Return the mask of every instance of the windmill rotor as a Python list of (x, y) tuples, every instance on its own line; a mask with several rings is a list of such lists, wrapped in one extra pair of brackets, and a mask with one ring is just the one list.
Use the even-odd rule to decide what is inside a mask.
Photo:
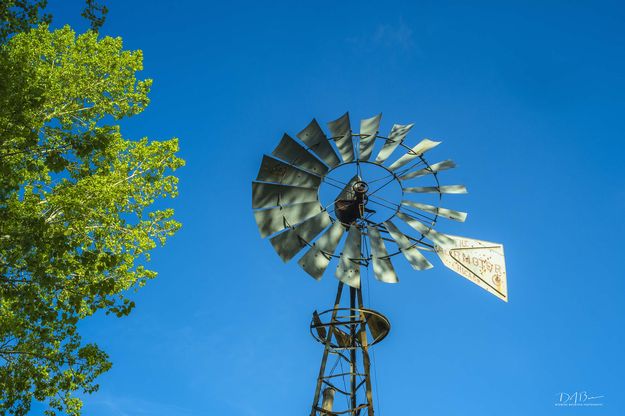
[[(303, 252), (296, 262), (312, 277), (320, 279), (334, 258), (338, 260), (335, 275), (341, 282), (355, 288), (360, 288), (360, 268), (372, 266), (375, 278), (386, 283), (399, 282), (392, 259), (401, 254), (414, 270), (425, 270), (433, 267), (426, 255), (436, 253), (447, 267), (507, 302), (503, 245), (488, 243), (497, 248), (488, 256), (478, 256), (480, 241), (444, 234), (435, 229), (440, 218), (464, 222), (468, 213), (440, 205), (444, 195), (467, 194), (465, 185), (440, 184), (439, 173), (457, 167), (451, 159), (430, 164), (425, 157), (426, 153), (438, 147), (442, 142), (425, 138), (410, 147), (406, 141), (415, 124), (394, 124), (388, 136), (380, 135), (381, 114), (360, 121), (359, 132), (352, 131), (349, 112), (327, 124), (329, 136), (314, 119), (296, 135), (298, 141), (285, 133), (272, 153), (263, 157), (257, 177), (252, 186), (252, 200), (255, 218), (262, 237), (269, 237), (272, 246), (283, 261), (290, 261)], [(460, 253), (458, 244), (471, 245), (473, 250), (465, 249)], [(390, 196), (384, 192), (393, 187), (396, 193)], [(498, 273), (492, 273), (496, 266)]]

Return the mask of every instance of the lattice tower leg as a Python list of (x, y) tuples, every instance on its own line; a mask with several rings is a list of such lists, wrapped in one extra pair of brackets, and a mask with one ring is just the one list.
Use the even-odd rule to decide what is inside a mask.
[[(319, 314), (315, 311), (311, 325), (311, 331), (316, 339), (324, 344), (324, 348), (310, 416), (333, 415), (366, 416), (374, 416), (374, 411), (370, 370), (369, 347), (386, 336), (390, 328), (388, 320), (377, 312), (364, 308), (361, 289), (350, 288), (349, 307), (340, 307), (344, 284), (339, 282), (334, 308)], [(321, 314), (330, 319), (323, 323)]]

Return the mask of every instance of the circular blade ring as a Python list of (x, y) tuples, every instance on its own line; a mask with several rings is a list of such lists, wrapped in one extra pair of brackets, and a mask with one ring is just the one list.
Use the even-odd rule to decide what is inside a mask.
[[(349, 113), (345, 113), (342, 117), (328, 124), (331, 133), (327, 136), (315, 120), (296, 136), (300, 142), (285, 134), (277, 148), (269, 156), (265, 156), (254, 185), (254, 205), (258, 226), (263, 237), (271, 237), (274, 248), (286, 262), (303, 250), (307, 253), (299, 260), (300, 265), (314, 268), (307, 271), (317, 278), (324, 273), (331, 258), (342, 260), (336, 275), (346, 279), (349, 273), (357, 273), (358, 266), (367, 266), (375, 260), (377, 269), (385, 268), (385, 274), (392, 277), (380, 280), (395, 281), (390, 258), (409, 251), (416, 257), (420, 250), (435, 251), (435, 245), (426, 241), (439, 235), (433, 230), (440, 216), (453, 219), (447, 213), (451, 211), (439, 205), (444, 193), (467, 193), (462, 185), (440, 185), (439, 172), (456, 166), (450, 161), (430, 164), (423, 155), (441, 142), (425, 139), (411, 147), (404, 142), (413, 125), (394, 125), (390, 137), (379, 134), (380, 115), (361, 121), (360, 133), (352, 131), (349, 120)], [(385, 225), (398, 215), (416, 218), (423, 227), (409, 229), (421, 234), (413, 237), (403, 231), (400, 245), (396, 240), (398, 229), (389, 232)], [(353, 246), (348, 256), (344, 255), (341, 244), (350, 229), (356, 229), (363, 242), (360, 257), (353, 256)], [(326, 185), (337, 189), (342, 197), (325, 206), (320, 196), (321, 188)], [(354, 167), (356, 183), (344, 183), (331, 175), (347, 166)], [(394, 182), (401, 192), (401, 200), (386, 200), (378, 191)], [(383, 176), (370, 181), (359, 176), (365, 166), (378, 166)], [(434, 195), (437, 205), (423, 204), (418, 201), (422, 194)], [(417, 181), (425, 178), (434, 182), (427, 186), (404, 185), (405, 180)], [(339, 217), (336, 211), (337, 206), (352, 210), (351, 215)], [(377, 213), (376, 207), (387, 211), (389, 217), (372, 219)], [(374, 235), (378, 258), (372, 252), (369, 240)], [(383, 241), (397, 246), (387, 252)], [(344, 229), (340, 235), (335, 232), (340, 225)], [(283, 251), (277, 244), (289, 244)], [(327, 239), (331, 229), (335, 237)], [(276, 200), (278, 205), (267, 209)], [(321, 221), (327, 214), (329, 222)], [(316, 193), (317, 208), (312, 193)], [(316, 241), (323, 243), (316, 249)], [(404, 152), (398, 157), (392, 155)]]

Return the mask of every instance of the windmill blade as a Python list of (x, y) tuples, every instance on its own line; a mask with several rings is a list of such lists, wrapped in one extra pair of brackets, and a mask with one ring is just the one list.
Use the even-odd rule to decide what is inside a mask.
[(442, 247), (447, 247), (454, 244), (454, 240), (445, 234), (439, 233), (432, 228), (427, 226), (416, 219), (402, 212), (398, 212), (397, 215), (402, 220), (411, 227), (436, 244)]
[(414, 202), (412, 201), (402, 200), (401, 205), (413, 207), (423, 211), (435, 214), (443, 217), (461, 222), (465, 221), (467, 216), (467, 212), (462, 212), (440, 207)]
[(341, 155), (344, 162), (350, 162), (354, 160), (354, 152), (352, 140), (352, 134), (349, 115), (347, 111), (345, 114), (336, 120), (328, 123), (327, 125)]
[(456, 163), (451, 160), (447, 160), (430, 165), (429, 167), (414, 171), (404, 175), (399, 178), (401, 180), (406, 180), (435, 173), (446, 170), (456, 167)]
[(317, 189), (321, 182), (321, 178), (308, 172), (304, 171), (286, 163), (267, 155), (264, 155), (258, 175), (256, 179), (258, 181), (280, 183), (278, 184), (297, 186)]
[(333, 255), (340, 240), (345, 230), (343, 226), (340, 222), (336, 221), (329, 229), (325, 231), (307, 252), (303, 257), (298, 260), (298, 264), (309, 274), (319, 281), (329, 264), (331, 256)]
[(401, 251), (404, 256), (415, 270), (425, 270), (433, 267), (433, 265), (425, 258), (402, 232), (389, 220), (383, 223), (386, 229), (394, 240), (395, 240)]
[(256, 210), (254, 214), (260, 233), (263, 238), (274, 233), (299, 223), (322, 212), (323, 208), (318, 201), (310, 202), (298, 204), (294, 204), (282, 207), (280, 206), (264, 210)]
[(317, 190), (313, 188), (308, 188), (285, 185), (257, 182), (252, 182), (252, 205), (254, 209), (271, 207), (281, 205), (283, 206), (295, 203), (311, 202), (317, 200)]
[(365, 161), (369, 160), (375, 143), (375, 139), (377, 134), (379, 130), (379, 126), (382, 114), (381, 113), (371, 118), (361, 120), (360, 127), (360, 136), (359, 159)]
[(343, 251), (340, 257), (339, 263), (335, 275), (340, 281), (351, 287), (360, 288), (360, 273), (361, 245), (362, 240), (360, 231), (356, 225), (352, 224), (350, 227)]
[(271, 238), (270, 241), (277, 253), (285, 263), (291, 260), (301, 249), (305, 247), (318, 235), (327, 227), (331, 224), (331, 219), (325, 210), (301, 223)]
[(449, 237), (453, 239), (455, 244), (446, 248), (436, 247), (436, 251), (439, 257), (445, 266), (481, 287), (506, 302), (508, 301), (506, 270), (503, 245), (502, 244), (450, 235)]
[(320, 176), (324, 175), (329, 169), (328, 167), (287, 134), (284, 134), (283, 137), (278, 145), (271, 154), (299, 168)]
[(428, 187), (409, 187), (404, 189), (404, 192), (409, 193), (428, 193), (451, 194), (466, 194), (468, 189), (463, 185), (446, 185), (448, 186)]
[(390, 156), (400, 143), (404, 141), (405, 137), (414, 124), (410, 124), (404, 125), (394, 124), (390, 134), (376, 158), (375, 162), (381, 164)]
[(336, 153), (328, 141), (326, 136), (317, 122), (314, 118), (306, 128), (297, 134), (297, 137), (301, 140), (330, 167), (333, 167), (341, 163)]
[(388, 170), (394, 171), (399, 168), (407, 164), (414, 159), (420, 156), (427, 151), (435, 147), (442, 142), (436, 142), (428, 139), (424, 139), (391, 165)]
[(374, 273), (377, 280), (387, 283), (396, 283), (399, 281), (385, 246), (378, 229), (374, 227), (368, 227), (368, 233), (372, 255)]

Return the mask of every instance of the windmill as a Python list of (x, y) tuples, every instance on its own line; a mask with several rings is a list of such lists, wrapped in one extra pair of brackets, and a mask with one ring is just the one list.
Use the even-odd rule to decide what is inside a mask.
[[(258, 176), (252, 184), (252, 197), (255, 219), (262, 237), (267, 237), (282, 260), (288, 262), (303, 252), (297, 261), (304, 271), (316, 279), (321, 279), (333, 260), (337, 263), (334, 273), (339, 282), (333, 308), (314, 313), (310, 326), (312, 336), (325, 346), (310, 415), (374, 415), (369, 349), (386, 337), (390, 330), (390, 321), (380, 313), (364, 307), (360, 276), (372, 267), (375, 278), (384, 283), (399, 282), (392, 260), (395, 256), (403, 256), (414, 270), (424, 270), (433, 267), (424, 253), (436, 253), (445, 266), (507, 302), (507, 285), (503, 248), (501, 244), (440, 233), (434, 228), (440, 218), (464, 222), (468, 214), (440, 206), (443, 195), (467, 193), (464, 185), (441, 185), (438, 173), (455, 167), (454, 161), (446, 160), (430, 164), (424, 154), (441, 143), (425, 138), (411, 148), (404, 142), (414, 124), (394, 125), (387, 137), (379, 135), (381, 114), (361, 121), (358, 133), (352, 132), (349, 113), (327, 124), (330, 135), (326, 135), (315, 119), (294, 138), (285, 133), (272, 154), (263, 156)], [(342, 296), (346, 285), (350, 295)]]

